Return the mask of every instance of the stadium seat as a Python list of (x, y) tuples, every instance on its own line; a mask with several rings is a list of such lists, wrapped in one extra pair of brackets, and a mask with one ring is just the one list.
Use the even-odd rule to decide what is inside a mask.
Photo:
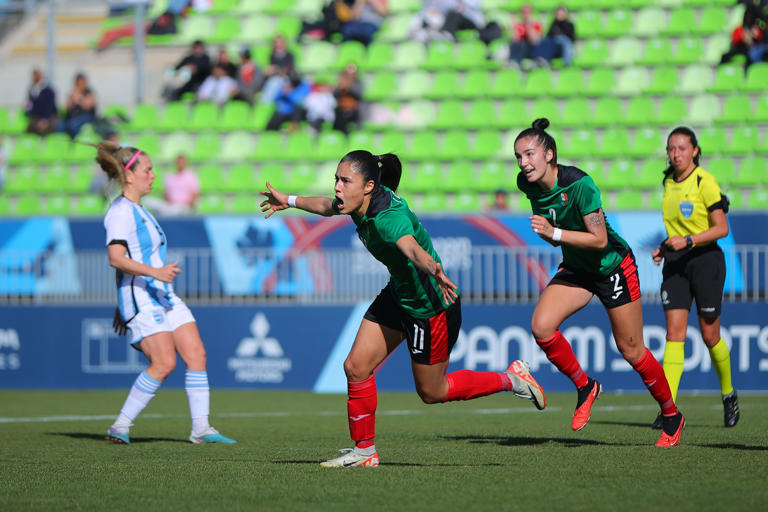
[(205, 41), (210, 40), (214, 32), (213, 17), (205, 15), (190, 15), (182, 22), (180, 30), (178, 34), (178, 38), (181, 42), (190, 44), (196, 40), (201, 40)]
[(445, 194), (439, 193), (429, 193), (422, 196), (420, 201), (418, 202), (419, 212), (428, 213), (444, 212), (448, 210), (448, 202)]
[(427, 92), (431, 90), (433, 86), (431, 77), (425, 71), (409, 71), (401, 76), (399, 85), (396, 89), (390, 92), (390, 96), (400, 99), (418, 99), (424, 97)]
[(746, 208), (750, 210), (768, 210), (768, 188), (764, 187), (760, 187), (749, 191), (746, 203)]
[(405, 152), (407, 159), (423, 161), (424, 160), (432, 160), (443, 157), (442, 153), (435, 150), (440, 147), (438, 141), (438, 137), (436, 132), (428, 130), (414, 133), (411, 139), (410, 144)]
[(241, 0), (217, 0), (211, 3), (207, 12), (211, 14), (227, 14), (236, 9), (240, 1)]
[(710, 126), (697, 132), (697, 139), (703, 154), (707, 155), (720, 154), (727, 145), (727, 140), (725, 131), (722, 127)]
[(442, 70), (451, 68), (455, 59), (454, 52), (455, 49), (453, 41), (434, 41), (428, 46), (426, 59), (422, 66), (424, 69), (433, 70)]
[(763, 62), (761, 63), (756, 63), (749, 67), (747, 72), (746, 81), (743, 86), (743, 90), (750, 92), (765, 92), (766, 88), (766, 84), (768, 84), (768, 62)]
[(390, 63), (390, 67), (399, 70), (415, 69), (421, 67), (426, 60), (426, 50), (423, 44), (415, 41), (408, 41), (398, 45), (394, 60)]
[(191, 161), (203, 161), (217, 158), (221, 149), (220, 137), (218, 133), (205, 132), (197, 134), (194, 144), (190, 147), (186, 148), (185, 152)]
[(377, 73), (373, 76), (365, 89), (365, 95), (368, 100), (377, 101), (387, 98), (397, 90), (397, 74), (390, 72), (385, 71)]
[(407, 40), (408, 31), (412, 16), (410, 13), (403, 13), (397, 15), (387, 16), (384, 21), (381, 28), (375, 36), (376, 40), (390, 42)]
[(495, 157), (500, 150), (502, 145), (502, 140), (500, 132), (496, 130), (482, 130), (475, 133), (475, 138), (467, 154), (467, 156), (476, 160), (485, 160), (489, 158)]
[[(477, 129), (486, 128), (493, 125), (493, 121), (497, 116), (495, 104), (490, 100), (475, 100), (470, 105), (468, 115), (466, 115), (462, 124), (468, 128), (473, 129)], [(463, 110), (459, 110), (462, 114), (463, 114)]]
[(0, 133), (12, 135), (18, 135), (26, 132), (28, 121), (23, 109), (19, 109), (14, 113), (9, 112), (7, 108), (3, 107), (0, 107)]
[(474, 179), (473, 165), (469, 162), (464, 160), (457, 160), (450, 163), (443, 175), (442, 180), (438, 183), (436, 188), (443, 191), (458, 192), (466, 189), (468, 183)]
[(431, 88), (424, 92), (423, 96), (432, 99), (446, 99), (455, 97), (460, 88), (459, 85), (459, 77), (457, 72), (453, 70), (443, 70), (435, 73)]
[(651, 124), (670, 125), (679, 124), (688, 117), (688, 110), (686, 104), (685, 99), (681, 97), (671, 96), (662, 97), (656, 115), (650, 119)]
[(381, 134), (380, 141), (380, 145), (376, 153), (377, 154), (388, 152), (400, 155), (407, 155), (408, 147), (405, 135), (402, 131), (388, 131)]
[(728, 13), (724, 7), (710, 6), (701, 11), (698, 23), (691, 28), (693, 33), (698, 34), (714, 34), (729, 29), (728, 22)]
[(695, 65), (697, 66), (689, 66), (683, 71), (683, 75), (677, 90), (680, 94), (697, 94), (705, 91), (713, 84), (713, 76), (712, 69), (707, 66)]
[(621, 211), (631, 210), (633, 211), (642, 210), (644, 207), (644, 202), (642, 193), (635, 191), (621, 191), (616, 194), (613, 204), (613, 209)]
[(195, 147), (192, 141), (192, 137), (188, 132), (178, 131), (170, 134), (165, 137), (162, 145), (160, 154), (156, 156), (160, 162), (172, 162), (181, 154), (188, 155), (189, 151)]
[(310, 44), (304, 44), (301, 48), (301, 53), (297, 61), (297, 67), (304, 72), (312, 73), (317, 72), (323, 72), (333, 68), (336, 61), (337, 53), (337, 46), (331, 43), (322, 41), (317, 41)]
[[(329, 130), (319, 134), (314, 144), (310, 155), (303, 155), (316, 160), (328, 160), (339, 159), (349, 150), (346, 136), (342, 133), (337, 131)], [(298, 159), (302, 159), (301, 155)]]
[[(531, 119), (545, 117), (549, 119), (553, 122), (559, 118), (558, 107), (557, 101), (553, 98), (543, 97), (533, 102), (530, 112)], [(524, 124), (528, 126), (528, 123)]]
[(580, 67), (584, 67), (589, 68), (606, 64), (605, 63), (609, 57), (609, 48), (605, 40), (601, 39), (589, 39), (583, 43), (580, 53), (577, 54), (575, 59), (574, 64)]
[(664, 154), (664, 149), (666, 142), (666, 137), (661, 134), (656, 128), (643, 128), (636, 131), (631, 145), (627, 148), (627, 152), (630, 156), (639, 157), (645, 157), (657, 154), (660, 156)]
[(742, 88), (744, 83), (744, 72), (742, 66), (730, 65), (722, 65), (717, 67), (714, 82), (708, 89), (709, 92), (722, 93), (729, 93), (734, 92)]
[(626, 129), (620, 128), (612, 128), (604, 131), (599, 145), (595, 153), (598, 156), (607, 157), (622, 156), (629, 146), (629, 134)]
[[(261, 175), (257, 175), (253, 168), (250, 164), (235, 164), (230, 168), (228, 177), (224, 181), (223, 187), (225, 191), (236, 192), (243, 192), (248, 191), (256, 194), (262, 187)], [(277, 189), (283, 184), (278, 181), (284, 174), (282, 167), (279, 174), (264, 175), (264, 180), (269, 179)]]
[(189, 126), (189, 114), (187, 104), (180, 102), (174, 102), (166, 105), (163, 115), (153, 126), (147, 128), (152, 129), (166, 131), (171, 131), (185, 128)]
[(722, 111), (716, 121), (719, 123), (740, 123), (744, 122), (749, 118), (752, 111), (751, 101), (748, 96), (737, 94), (726, 97), (724, 102)]
[(552, 72), (547, 68), (537, 68), (528, 73), (526, 81), (523, 88), (520, 93), (523, 97), (532, 98), (548, 95), (553, 89), (553, 81)]
[(749, 120), (753, 122), (762, 123), (768, 123), (768, 94), (759, 94), (756, 100), (757, 103), (755, 108), (751, 110), (749, 116)]
[[(254, 158), (254, 152), (253, 148), (254, 144), (253, 138), (251, 134), (246, 132), (230, 132), (223, 140), (219, 160), (226, 161), (242, 161), (248, 159)], [(257, 151), (262, 148), (262, 139), (266, 137), (266, 134), (260, 134), (257, 144)], [(280, 147), (278, 144), (274, 151), (280, 151)]]
[(259, 14), (244, 17), (242, 21), (240, 35), (240, 40), (244, 42), (253, 43), (264, 43), (271, 40), (274, 36), (275, 24), (271, 17)]
[(593, 115), (591, 117), (584, 119), (584, 123), (588, 125), (599, 126), (610, 126), (618, 123), (624, 114), (621, 100), (617, 98), (608, 96), (597, 98)]
[(709, 36), (707, 43), (706, 50), (701, 62), (716, 66), (720, 61), (723, 54), (728, 51), (730, 44), (730, 37), (726, 34), (718, 34)]
[(207, 163), (198, 169), (198, 174), (201, 190), (204, 196), (211, 192), (221, 191), (225, 189), (224, 182), (224, 174), (220, 165), (215, 163)]
[(101, 197), (93, 195), (80, 195), (77, 199), (75, 213), (80, 216), (101, 216), (107, 208), (104, 200)]
[(224, 131), (243, 130), (251, 128), (251, 109), (249, 105), (242, 101), (228, 101), (223, 107), (220, 115), (218, 119), (216, 128)]
[(613, 69), (609, 68), (599, 68), (591, 70), (584, 93), (586, 96), (599, 97), (612, 93), (615, 88), (615, 78)]
[(616, 120), (620, 124), (632, 126), (637, 125), (645, 125), (651, 123), (656, 116), (654, 102), (650, 97), (634, 97), (629, 100), (627, 104), (625, 116)]
[(613, 41), (607, 63), (613, 66), (621, 67), (633, 65), (640, 57), (642, 53), (642, 48), (639, 40), (633, 37), (624, 37)]
[(261, 201), (254, 194), (237, 194), (231, 202), (230, 208), (232, 213), (241, 214), (247, 214), (259, 212), (259, 208), (258, 206)]
[(635, 19), (634, 27), (631, 29), (631, 33), (636, 36), (643, 37), (655, 37), (666, 25), (666, 13), (660, 8), (653, 6), (643, 8), (639, 11)]
[(655, 38), (646, 41), (645, 49), (641, 56), (637, 59), (637, 63), (643, 65), (656, 66), (668, 64), (672, 54), (672, 47), (669, 38)]
[(275, 35), (282, 34), (288, 42), (296, 40), (301, 28), (301, 20), (295, 16), (289, 15), (284, 15), (279, 17), (275, 26)]
[(334, 63), (332, 69), (339, 71), (344, 69), (347, 65), (352, 64), (356, 65), (359, 69), (366, 61), (366, 50), (364, 45), (357, 41), (347, 41), (339, 44), (338, 52)]
[(490, 73), (486, 70), (475, 69), (477, 70), (471, 70), (466, 73), (463, 83), (457, 92), (458, 96), (462, 98), (474, 99), (475, 98), (484, 98), (488, 96), (488, 92), (491, 88), (491, 84), (492, 82)]
[(650, 83), (646, 89), (646, 94), (659, 95), (668, 95), (673, 93), (679, 85), (678, 69), (676, 67), (666, 66), (661, 66), (653, 69)]
[(711, 95), (699, 95), (692, 98), (688, 112), (688, 122), (696, 126), (708, 126), (712, 124), (713, 120), (719, 117), (721, 108), (719, 100), (715, 97)]
[(562, 140), (557, 152), (568, 158), (578, 158), (590, 156), (594, 154), (597, 148), (597, 138), (594, 129), (577, 129), (572, 131), (569, 137)]
[(676, 51), (672, 56), (671, 61), (672, 63), (681, 65), (697, 63), (701, 60), (704, 53), (701, 38), (697, 37), (685, 37), (678, 39)]
[(688, 35), (696, 24), (696, 14), (694, 10), (690, 8), (683, 7), (681, 8), (675, 9), (670, 12), (666, 26), (662, 28), (661, 33), (665, 35), (678, 36)]
[(745, 186), (754, 186), (761, 185), (765, 186), (767, 182), (766, 177), (768, 177), (768, 164), (763, 156), (751, 156), (743, 159), (741, 163), (737, 177), (735, 182), (740, 185)]
[(226, 201), (224, 196), (216, 194), (206, 194), (201, 197), (196, 210), (202, 215), (211, 215), (227, 213), (228, 202)]
[(557, 80), (549, 93), (556, 97), (567, 97), (580, 94), (585, 85), (584, 73), (582, 69), (574, 67), (570, 67), (561, 70)]
[[(282, 154), (279, 159), (296, 161), (306, 159), (322, 160), (318, 155), (314, 153), (314, 142), (313, 135), (308, 131), (299, 131), (288, 134), (287, 144), (283, 149)], [(340, 157), (338, 150), (333, 156)]]
[[(228, 16), (224, 17), (218, 17), (215, 26), (214, 30), (206, 42), (214, 44), (225, 44), (229, 42), (240, 38), (241, 28), (241, 22), (240, 18)], [(213, 5), (218, 5), (220, 0), (216, 0)]]
[(565, 101), (561, 118), (560, 118), (558, 122), (564, 126), (582, 126), (587, 123), (587, 120), (592, 117), (589, 101), (585, 98), (571, 98)]
[(160, 145), (160, 138), (156, 133), (148, 132), (143, 132), (136, 137), (134, 142), (127, 145), (132, 145), (151, 157), (157, 157), (161, 154)]
[(439, 154), (441, 159), (448, 160), (455, 160), (460, 159), (469, 153), (470, 144), (469, 141), (469, 135), (467, 132), (456, 130), (452, 130), (444, 133), (438, 154)]
[(464, 108), (462, 102), (457, 100), (448, 100), (440, 103), (437, 109), (437, 114), (431, 125), (434, 129), (449, 129), (455, 127), (463, 121), (466, 117), (464, 113)]
[(730, 143), (723, 149), (723, 153), (730, 154), (748, 154), (757, 150), (760, 145), (760, 131), (758, 127), (750, 125), (741, 125), (732, 130)]
[(425, 192), (435, 190), (438, 184), (442, 182), (442, 174), (440, 164), (429, 162), (422, 162), (415, 170), (413, 169), (407, 174), (408, 190), (419, 192)]
[(469, 40), (460, 43), (455, 58), (451, 64), (453, 68), (464, 70), (479, 68), (487, 68), (493, 61), (487, 59), (487, 47), (483, 42), (476, 40)]
[(621, 158), (611, 162), (609, 169), (601, 186), (606, 190), (611, 190), (628, 189), (634, 187), (637, 174), (633, 161), (625, 158)]
[(599, 25), (597, 29), (598, 35), (607, 38), (615, 38), (624, 35), (629, 32), (633, 24), (633, 18), (632, 14), (629, 10), (618, 8), (615, 3), (613, 8), (608, 11), (607, 15)]
[(480, 195), (476, 193), (466, 192), (460, 192), (454, 196), (451, 208), (451, 211), (460, 212), (477, 212), (482, 210), (483, 206)]
[(66, 192), (77, 194), (84, 194), (90, 189), (90, 185), (94, 175), (94, 172), (104, 172), (99, 169), (94, 170), (94, 163), (89, 163), (78, 167), (75, 172), (71, 174), (71, 178), (66, 188)]
[[(736, 168), (732, 157), (716, 157), (714, 158), (708, 158), (704, 167), (714, 176), (721, 187), (727, 187), (736, 181)], [(702, 151), (706, 151), (706, 149), (702, 147)]]
[(515, 128), (528, 125), (530, 124), (528, 109), (524, 100), (518, 99), (510, 99), (503, 102), (499, 111), (499, 116), (492, 120), (492, 125), (504, 129)]
[(598, 36), (598, 30), (602, 22), (602, 17), (600, 11), (594, 10), (585, 9), (575, 11), (575, 18), (574, 22), (575, 26), (579, 27), (579, 37), (587, 39)]
[(71, 157), (72, 153), (71, 148), (72, 144), (68, 135), (64, 133), (52, 133), (41, 139), (41, 152), (37, 155), (36, 160), (43, 162), (52, 162), (71, 161)]
[(41, 161), (43, 141), (38, 135), (30, 134), (23, 134), (15, 138), (15, 140), (12, 151), (8, 158), (9, 164), (21, 164), (37, 162)]
[(648, 73), (644, 68), (634, 67), (629, 67), (622, 70), (618, 81), (612, 93), (619, 96), (634, 96), (644, 93), (650, 82)]
[(73, 210), (70, 204), (70, 200), (69, 196), (58, 194), (47, 197), (43, 211), (46, 215), (55, 216), (65, 216), (73, 214)]
[(43, 182), (41, 174), (36, 166), (28, 163), (21, 166), (15, 166), (13, 171), (9, 172), (3, 192), (9, 194), (22, 194), (32, 192), (42, 191), (43, 187)]
[(368, 46), (366, 57), (359, 67), (363, 70), (368, 71), (377, 71), (385, 69), (394, 61), (394, 48), (392, 44), (384, 42), (374, 41)]
[(522, 73), (518, 70), (514, 69), (502, 69), (497, 72), (491, 88), (489, 91), (489, 95), (494, 98), (507, 98), (511, 96), (519, 95), (523, 87)]
[(34, 216), (41, 215), (43, 211), (41, 199), (38, 195), (25, 195), (17, 197), (15, 208), (13, 210), (16, 215), (21, 216)]
[(40, 185), (39, 190), (49, 193), (58, 193), (70, 191), (70, 184), (74, 182), (72, 170), (69, 165), (59, 163), (57, 164), (52, 164), (47, 166), (44, 177)]
[(657, 158), (649, 158), (644, 160), (640, 166), (639, 174), (635, 179), (635, 185), (644, 188), (657, 188), (661, 190), (663, 174), (663, 171), (665, 167), (663, 159)]
[(152, 104), (138, 104), (135, 109), (132, 117), (126, 128), (127, 129), (133, 131), (142, 131), (148, 129), (156, 129), (159, 123), (159, 118), (156, 105)]

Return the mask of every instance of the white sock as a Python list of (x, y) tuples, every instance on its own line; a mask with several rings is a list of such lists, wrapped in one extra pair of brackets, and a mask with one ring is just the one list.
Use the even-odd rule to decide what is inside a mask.
[(135, 419), (147, 405), (154, 396), (161, 383), (148, 375), (145, 369), (137, 378), (132, 387), (117, 419), (113, 425), (114, 428), (120, 431), (127, 432)]
[(206, 371), (198, 371), (186, 370), (185, 389), (188, 396), (191, 417), (192, 419), (192, 431), (195, 433), (202, 433), (210, 427), (208, 420), (210, 395), (208, 380)]
[(359, 455), (370, 456), (377, 452), (376, 451), (375, 445), (371, 445), (371, 446), (365, 448), (355, 447), (355, 450)]

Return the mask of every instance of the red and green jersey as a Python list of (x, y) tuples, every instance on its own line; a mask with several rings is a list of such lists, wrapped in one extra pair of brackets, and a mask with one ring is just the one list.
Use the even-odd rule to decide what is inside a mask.
[[(397, 302), (412, 316), (418, 318), (431, 318), (446, 309), (442, 301), (442, 295), (434, 277), (420, 271), (402, 252), (395, 243), (405, 235), (412, 235), (418, 243), (436, 262), (441, 263), (428, 234), (416, 216), (409, 208), (406, 201), (384, 186), (379, 186), (372, 196), (370, 204), (365, 214), (361, 217), (350, 215), (357, 228), (358, 236), (366, 248), (375, 258), (386, 266), (390, 274), (389, 288)], [(333, 201), (333, 209), (337, 211), (337, 200)]]
[[(529, 183), (522, 172), (518, 173), (517, 182), (518, 187), (530, 200), (533, 213), (547, 219), (554, 226), (564, 230), (588, 232), (582, 217), (602, 208), (599, 190), (590, 176), (574, 166), (558, 165), (558, 175), (556, 185), (550, 190), (544, 190), (535, 183)], [(585, 250), (565, 244), (561, 245), (564, 264), (574, 269), (582, 270), (595, 275), (607, 276), (620, 264), (623, 258), (629, 251), (629, 245), (611, 228), (603, 212), (609, 242), (603, 250)]]

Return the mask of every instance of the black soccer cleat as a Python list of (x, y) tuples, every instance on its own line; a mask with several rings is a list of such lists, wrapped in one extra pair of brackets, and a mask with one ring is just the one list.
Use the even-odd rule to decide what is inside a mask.
[(663, 423), (663, 416), (661, 412), (659, 412), (656, 418), (653, 422), (651, 426), (652, 430), (653, 429), (659, 430), (662, 429)]
[(737, 394), (735, 390), (729, 394), (722, 397), (724, 412), (724, 423), (725, 427), (733, 427), (738, 423), (740, 416)]

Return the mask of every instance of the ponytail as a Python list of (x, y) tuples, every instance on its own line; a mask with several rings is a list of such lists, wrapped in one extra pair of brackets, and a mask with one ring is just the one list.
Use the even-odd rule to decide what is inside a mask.
[(402, 165), (400, 160), (394, 153), (388, 153), (380, 155), (374, 155), (368, 151), (364, 150), (355, 150), (348, 153), (341, 159), (340, 163), (349, 162), (355, 172), (362, 174), (364, 182), (373, 181), (376, 186), (383, 185), (395, 192), (399, 184), (402, 173)]
[[(702, 150), (698, 143), (698, 141), (695, 132), (690, 128), (683, 126), (678, 126), (669, 133), (667, 140), (667, 147), (669, 144), (669, 139), (674, 135), (683, 135), (688, 137), (691, 143), (694, 148), (698, 147), (699, 151), (697, 155), (693, 157), (693, 161), (696, 166), (700, 166), (700, 158), (702, 154)], [(662, 183), (667, 179), (673, 176), (675, 169), (670, 160), (668, 160), (668, 166), (663, 172), (664, 176)]]
[(552, 150), (553, 154), (552, 165), (557, 165), (557, 150), (556, 143), (553, 137), (544, 130), (549, 127), (550, 123), (547, 118), (538, 118), (532, 122), (532, 127), (524, 130), (515, 138), (515, 145), (521, 138), (535, 137), (538, 143), (544, 147), (545, 151)]
[(127, 168), (129, 169), (135, 166), (138, 159), (136, 158), (140, 152), (137, 148), (131, 147), (123, 147), (114, 142), (108, 141), (102, 141), (95, 145), (97, 152), (96, 161), (107, 175), (109, 179), (117, 181), (122, 186), (125, 182), (125, 176), (126, 166), (130, 164)]

